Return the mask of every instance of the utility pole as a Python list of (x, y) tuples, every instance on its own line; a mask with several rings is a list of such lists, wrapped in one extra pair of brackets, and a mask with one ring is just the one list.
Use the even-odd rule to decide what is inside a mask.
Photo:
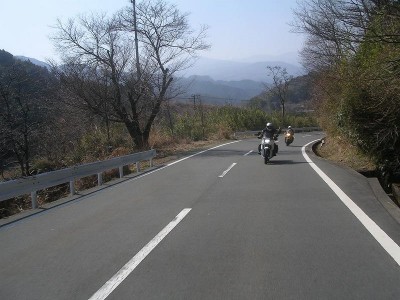
[(194, 94), (192, 95), (193, 101), (193, 105), (195, 111), (196, 108), (196, 96), (198, 95)]
[(202, 131), (202, 140), (206, 139), (205, 138), (205, 129), (204, 114), (202, 102), (201, 96), (198, 94), (193, 94), (192, 96), (193, 100), (194, 110), (194, 117), (196, 117), (196, 99), (198, 99), (199, 103), (198, 103), (200, 110), (200, 116)]
[(139, 81), (141, 78), (141, 74), (139, 56), (138, 40), (137, 33), (137, 28), (136, 9), (136, 2), (135, 0), (131, 0), (131, 2), (133, 6), (133, 17), (135, 41), (136, 60), (136, 63), (137, 75)]
[(199, 94), (200, 104), (200, 110), (201, 116), (202, 132), (202, 140), (205, 140), (205, 129), (204, 118), (204, 114), (202, 102), (200, 95)]

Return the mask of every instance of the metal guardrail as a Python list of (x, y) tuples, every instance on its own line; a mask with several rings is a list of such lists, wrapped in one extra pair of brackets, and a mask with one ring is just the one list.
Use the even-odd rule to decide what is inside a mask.
[[(301, 127), (297, 128), (291, 128), (293, 129), (295, 133), (302, 132), (308, 132), (317, 131), (321, 131), (322, 129), (318, 127)], [(253, 136), (258, 133), (262, 131), (263, 130), (260, 130), (256, 131), (251, 131), (235, 132), (234, 134), (234, 138), (237, 139), (239, 135), (240, 136)], [(286, 130), (284, 129), (282, 129), (282, 132)]]
[(54, 186), (69, 182), (71, 196), (75, 194), (74, 182), (77, 179), (97, 174), (99, 186), (103, 184), (102, 173), (107, 170), (119, 168), (119, 177), (123, 178), (123, 166), (136, 163), (137, 172), (140, 171), (139, 161), (149, 160), (151, 168), (153, 165), (152, 160), (156, 154), (156, 150), (149, 150), (149, 151), (113, 158), (108, 160), (95, 162), (63, 169), (40, 174), (0, 183), (0, 202), (11, 198), (27, 194), (31, 194), (32, 208), (37, 208), (37, 191)]

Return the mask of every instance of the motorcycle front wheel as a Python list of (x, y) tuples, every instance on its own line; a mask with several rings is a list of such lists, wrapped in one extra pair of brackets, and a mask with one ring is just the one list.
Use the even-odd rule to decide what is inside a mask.
[(264, 149), (264, 163), (267, 164), (269, 160), (269, 149)]

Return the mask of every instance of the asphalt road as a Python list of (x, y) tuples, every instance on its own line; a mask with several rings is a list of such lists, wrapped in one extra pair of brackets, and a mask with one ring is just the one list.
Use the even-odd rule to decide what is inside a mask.
[[(321, 137), (321, 133), (298, 134), (293, 144), (287, 148), (281, 140), (278, 155), (266, 166), (257, 152), (257, 139), (233, 142), (167, 165), (143, 176), (132, 179), (13, 223), (0, 227), (0, 299), (261, 299), (400, 299), (400, 226), (374, 197), (365, 180), (360, 176), (309, 154), (312, 162), (307, 161), (302, 152), (302, 146)], [(317, 166), (360, 208), (360, 212), (344, 201), (311, 166)]]

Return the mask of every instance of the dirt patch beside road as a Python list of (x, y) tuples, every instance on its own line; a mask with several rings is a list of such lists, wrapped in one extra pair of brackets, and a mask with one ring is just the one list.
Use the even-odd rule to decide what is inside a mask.
[[(344, 139), (340, 137), (328, 137), (324, 138), (322, 143), (321, 143), (313, 150), (321, 157), (327, 159), (339, 164), (350, 168), (358, 172), (367, 177), (378, 177), (377, 171), (377, 165), (368, 157), (360, 151), (357, 147), (350, 144)], [(392, 193), (388, 193), (388, 196), (394, 201), (396, 205), (400, 206), (400, 182), (396, 181), (392, 183)]]

